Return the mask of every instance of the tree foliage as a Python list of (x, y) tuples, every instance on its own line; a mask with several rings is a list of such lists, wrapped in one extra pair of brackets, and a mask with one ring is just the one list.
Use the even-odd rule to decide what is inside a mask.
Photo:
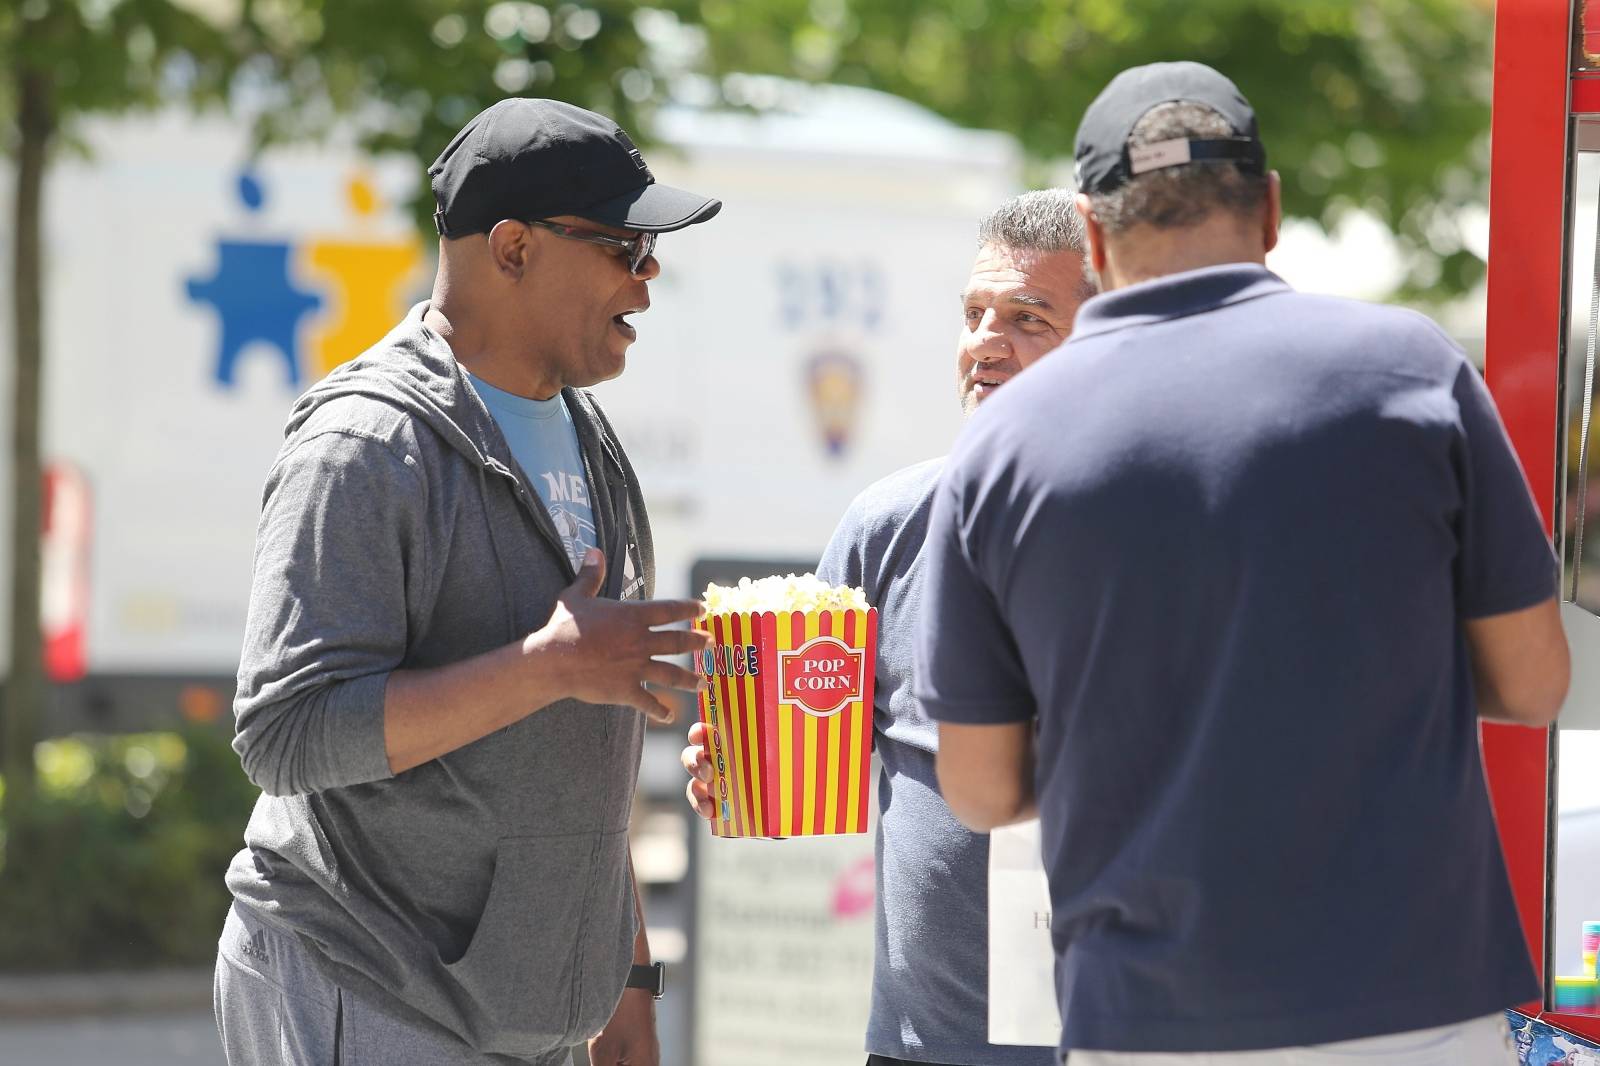
[(44, 349), (42, 246), (43, 191), (49, 158), (81, 116), (119, 113), (183, 98), (192, 104), (222, 103), (241, 59), (253, 47), (246, 23), (216, 24), (181, 5), (160, 0), (15, 0), (0, 6), (0, 132), (16, 163), (9, 231), (11, 271), (11, 446), (9, 450), (11, 537), (8, 674), (4, 691), (4, 763), (14, 797), (31, 795), (34, 741), (44, 689), (39, 626), (42, 477), (39, 449), (39, 413)]
[(1138, 63), (1183, 58), (1210, 63), (1231, 76), (1256, 108), (1271, 162), (1284, 173), (1286, 212), (1332, 226), (1350, 208), (1365, 208), (1389, 226), (1408, 255), (1409, 291), (1452, 296), (1481, 279), (1484, 263), (1462, 245), (1461, 210), (1486, 202), (1493, 17), (1489, 0), (1005, 0), (704, 0), (696, 10), (706, 29), (710, 61), (716, 69), (779, 73), (872, 86), (916, 101), (964, 125), (1008, 130), (1038, 159), (1069, 158), (1080, 112), (1118, 71)]
[(11, 0), (0, 8), (0, 67), (9, 74), (0, 83), (0, 125), (15, 149), (19, 81), (28, 73), (48, 76), (52, 112), (61, 129), (70, 130), (77, 119), (90, 115), (115, 114), (179, 102), (205, 106), (223, 104), (240, 63), (257, 47), (249, 22), (208, 16), (204, 0), (181, 4), (172, 0)]
[(0, 914), (0, 971), (9, 972), (202, 964), (214, 960), (217, 936), (231, 899), (221, 877), (240, 844), (240, 833), (258, 793), (242, 773), (224, 732), (210, 727), (190, 727), (182, 732), (57, 739), (38, 746), (41, 779), (35, 793), (24, 801), (9, 795), (0, 811)]
[[(79, 115), (117, 112), (181, 97), (205, 107), (231, 97), (263, 142), (321, 136), (338, 127), (354, 129), (366, 149), (406, 152), (427, 163), (471, 115), (506, 95), (549, 95), (611, 114), (629, 129), (648, 137), (651, 109), (671, 93), (674, 75), (692, 65), (716, 74), (767, 73), (869, 86), (916, 101), (960, 124), (1012, 132), (1037, 161), (1069, 158), (1078, 115), (1117, 70), (1156, 59), (1191, 58), (1215, 64), (1233, 77), (1257, 107), (1273, 162), (1284, 171), (1288, 212), (1332, 226), (1351, 207), (1365, 208), (1391, 227), (1411, 255), (1409, 289), (1453, 295), (1481, 278), (1483, 263), (1461, 245), (1460, 210), (1485, 201), (1492, 11), (1490, 0), (860, 0), (330, 0), (13, 0), (0, 6), (0, 52), (10, 69), (52, 70), (64, 129)], [(0, 127), (15, 113), (14, 77), (0, 84)]]
[[(507, 95), (543, 96), (564, 100), (609, 115), (644, 139), (652, 106), (661, 97), (660, 55), (651, 50), (638, 27), (658, 11), (632, 2), (539, 3), (476, 0), (304, 0), (280, 5), (295, 12), (266, 28), (267, 47), (253, 65), (242, 99), (257, 112), (257, 135), (266, 142), (315, 139), (336, 128), (351, 133), (367, 151), (410, 153), (426, 166), (473, 115)], [(416, 207), (419, 227), (431, 235), (431, 205), (424, 185)]]
[(1037, 162), (1070, 159), (1078, 115), (1114, 74), (1129, 65), (1188, 57), (1213, 64), (1233, 77), (1258, 110), (1272, 160), (1284, 173), (1288, 213), (1332, 226), (1352, 207), (1367, 210), (1393, 229), (1408, 257), (1407, 295), (1454, 296), (1480, 280), (1484, 263), (1462, 244), (1461, 211), (1486, 201), (1492, 7), (1489, 0), (921, 0), (594, 0), (536, 3), (525, 0), (259, 0), (245, 6), (266, 57), (250, 68), (261, 91), (263, 138), (294, 140), (353, 123), (367, 149), (409, 152), (427, 163), (472, 114), (505, 95), (548, 95), (602, 111), (646, 137), (652, 108), (669, 96), (681, 71), (772, 74), (868, 86), (910, 99), (962, 125), (1012, 132)]

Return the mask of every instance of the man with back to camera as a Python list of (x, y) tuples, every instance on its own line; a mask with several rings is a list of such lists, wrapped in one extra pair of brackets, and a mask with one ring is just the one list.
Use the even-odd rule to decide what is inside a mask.
[[(1041, 1066), (1056, 1059), (1052, 1049), (988, 1044), (988, 836), (960, 826), (938, 794), (934, 773), (935, 727), (913, 696), (911, 653), (915, 614), (922, 609), (923, 539), (942, 458), (895, 472), (861, 492), (842, 519), (817, 570), (829, 582), (862, 587), (880, 615), (875, 694), (875, 747), (882, 764), (876, 849), (876, 939), (872, 1002), (866, 1043), (869, 1066), (898, 1066), (903, 1063), (973, 1066)], [(1068, 190), (1046, 189), (1014, 197), (984, 219), (979, 228), (977, 256), (961, 296), (963, 320), (957, 351), (958, 396), (966, 414), (1068, 337), (1079, 304), (1094, 292), (1084, 275), (1083, 227)], [(690, 802), (704, 818), (713, 816), (704, 725), (694, 724), (684, 753)]]
[(654, 657), (701, 650), (708, 638), (662, 627), (697, 617), (695, 601), (651, 602), (654, 554), (641, 491), (619, 440), (585, 387), (619, 375), (658, 267), (655, 236), (712, 218), (720, 202), (658, 185), (630, 139), (610, 119), (554, 100), (505, 99), (461, 130), (430, 169), (441, 252), (433, 293), (375, 346), (310, 390), (297, 404), (265, 491), (236, 707), (236, 750), (262, 794), (226, 880), (235, 898), (219, 944), (215, 1010), (229, 1063), (558, 1064), (588, 1052), (599, 1066), (658, 1062), (652, 993), (659, 994), (631, 871), (627, 830), (646, 717), (669, 723), (674, 710), (645, 684), (695, 690), (695, 675)]
[(1070, 342), (970, 421), (948, 464), (930, 519), (928, 605), (918, 629), (918, 692), (940, 724), (939, 778), (954, 812), (976, 830), (1041, 816), (1064, 1040), (1071, 1066), (1349, 1062), (1470, 1066), (1513, 1063), (1502, 1009), (1539, 995), (1499, 850), (1478, 752), (1478, 717), (1543, 726), (1556, 716), (1570, 668), (1555, 601), (1557, 568), (1540, 516), (1479, 374), (1434, 323), (1411, 311), (1296, 293), (1262, 265), (1278, 234), (1279, 194), (1249, 105), (1227, 78), (1197, 63), (1137, 67), (1118, 76), (1084, 115), (1076, 145), (1091, 262), (1106, 292), (1083, 307)]

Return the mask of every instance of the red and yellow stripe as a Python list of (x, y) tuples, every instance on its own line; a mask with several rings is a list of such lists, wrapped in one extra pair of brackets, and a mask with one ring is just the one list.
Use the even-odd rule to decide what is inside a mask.
[[(754, 645), (758, 650), (759, 674), (715, 675), (700, 699), (701, 718), (712, 732), (713, 797), (719, 808), (711, 826), (717, 836), (792, 836), (866, 832), (868, 820), (873, 714), (873, 678), (877, 639), (876, 611), (838, 610), (834, 611), (716, 615), (697, 624), (721, 646)], [(861, 698), (847, 702), (840, 710), (826, 717), (778, 700), (780, 656), (820, 636), (832, 636), (865, 655)]]

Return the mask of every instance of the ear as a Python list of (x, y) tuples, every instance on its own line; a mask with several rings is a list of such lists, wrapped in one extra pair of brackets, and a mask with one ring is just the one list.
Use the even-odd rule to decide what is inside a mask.
[(1278, 171), (1270, 171), (1268, 177), (1268, 188), (1266, 202), (1266, 208), (1262, 222), (1262, 233), (1265, 252), (1271, 252), (1278, 243), (1282, 219), (1281, 179)]
[(1075, 197), (1075, 205), (1085, 224), (1086, 248), (1086, 259), (1094, 273), (1104, 278), (1106, 263), (1105, 236), (1102, 225), (1093, 211), (1091, 201), (1088, 195), (1079, 192)]
[(535, 254), (530, 228), (520, 221), (508, 219), (497, 222), (488, 235), (488, 243), (490, 259), (498, 273), (512, 281), (520, 280), (529, 268)]

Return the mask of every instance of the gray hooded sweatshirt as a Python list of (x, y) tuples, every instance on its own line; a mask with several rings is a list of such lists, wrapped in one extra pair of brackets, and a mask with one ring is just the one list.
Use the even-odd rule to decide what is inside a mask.
[[(251, 780), (263, 789), (226, 882), (239, 904), (301, 937), (337, 983), (387, 1000), (413, 1019), (445, 1028), (479, 1050), (541, 1063), (600, 1031), (620, 1000), (636, 935), (627, 832), (642, 743), (644, 718), (632, 709), (563, 700), (443, 757), (394, 776), (388, 768), (383, 729), (384, 687), (392, 670), (442, 666), (503, 646), (543, 626), (574, 574), (553, 524), (490, 414), (419, 305), (380, 343), (309, 390), (296, 405), (265, 489), (236, 701), (236, 749)], [(637, 480), (607, 420), (587, 393), (567, 389), (608, 568), (604, 596), (648, 598), (654, 589), (651, 538)]]

